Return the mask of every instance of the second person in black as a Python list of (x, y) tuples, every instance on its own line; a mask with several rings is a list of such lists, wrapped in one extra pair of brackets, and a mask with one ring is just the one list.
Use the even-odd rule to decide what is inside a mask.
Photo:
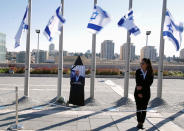
[(134, 93), (134, 95), (136, 103), (137, 113), (136, 111), (137, 119), (138, 123), (137, 128), (142, 129), (143, 129), (143, 124), (145, 120), (146, 116), (146, 112), (147, 106), (151, 95), (150, 88), (151, 84), (152, 86), (153, 80), (153, 76), (154, 78), (151, 62), (149, 59), (145, 58), (143, 58), (140, 65), (141, 65), (141, 68), (136, 71), (136, 85)]

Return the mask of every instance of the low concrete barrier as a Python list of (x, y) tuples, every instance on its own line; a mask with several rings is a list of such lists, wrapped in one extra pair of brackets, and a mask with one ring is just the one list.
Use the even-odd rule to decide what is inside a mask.
[[(58, 75), (56, 74), (30, 74), (30, 77), (58, 77)], [(124, 76), (122, 75), (96, 75), (96, 78), (124, 78)], [(0, 73), (0, 77), (24, 77), (25, 74), (14, 74)], [(184, 77), (170, 76), (163, 76), (164, 79), (184, 79)], [(64, 74), (63, 77), (65, 78), (69, 78), (70, 76), (71, 75)], [(90, 75), (86, 75), (86, 78), (90, 78)], [(130, 76), (130, 78), (135, 78), (135, 76)], [(153, 77), (156, 79), (159, 77), (155, 76)]]

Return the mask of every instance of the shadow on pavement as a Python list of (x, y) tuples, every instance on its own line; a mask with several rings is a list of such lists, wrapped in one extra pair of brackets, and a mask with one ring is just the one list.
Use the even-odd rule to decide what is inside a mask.
[[(96, 131), (102, 130), (106, 128), (114, 125), (121, 122), (129, 119), (135, 116), (135, 112), (134, 114), (129, 115), (119, 119), (107, 124), (91, 130)], [(136, 129), (137, 129), (137, 128), (136, 127)], [(132, 131), (133, 131), (133, 130), (132, 129)], [(135, 130), (134, 129), (134, 131), (135, 131)]]
[(130, 99), (126, 97), (124, 97), (115, 102), (116, 106), (119, 107), (125, 105), (134, 105), (136, 103), (134, 102)]
[[(16, 104), (11, 103), (13, 104), (0, 105), (0, 107), (4, 107), (2, 109), (6, 108), (7, 107), (15, 105)], [(16, 112), (15, 111), (11, 111), (6, 113), (1, 113), (0, 116), (12, 113)]]
[(136, 131), (140, 130), (136, 127), (133, 127), (127, 130), (125, 131)]
[[(65, 107), (57, 107), (53, 109), (49, 109), (36, 112), (32, 113), (25, 114), (21, 115), (19, 115), (19, 118), (23, 118), (22, 119), (18, 121), (21, 122), (30, 120), (42, 117), (49, 115), (50, 115), (63, 111), (69, 110), (69, 108)], [(8, 117), (4, 119), (1, 119), (0, 121), (12, 120), (15, 120), (15, 116), (10, 116), (12, 117)], [(9, 122), (4, 124), (1, 124), (0, 127), (9, 126), (15, 123), (14, 121), (13, 122)], [(18, 112), (23, 111), (24, 111), (32, 109), (33, 108), (27, 108), (22, 110), (21, 110)], [(44, 106), (48, 104), (43, 104), (45, 105), (41, 105), (39, 106)], [(9, 113), (11, 112), (9, 112), (7, 113), (2, 114), (5, 115)], [(49, 111), (50, 113), (50, 114), (48, 113)], [(12, 111), (11, 113), (13, 113)]]
[[(57, 107), (55, 108), (49, 109), (27, 114), (19, 115), (19, 118), (22, 118), (18, 121), (21, 122), (27, 121), (31, 120), (49, 115), (56, 114), (56, 113), (68, 110), (72, 109), (71, 108), (65, 107)], [(47, 130), (60, 126), (76, 121), (87, 118), (91, 116), (99, 114), (105, 112), (109, 111), (109, 108), (107, 108), (100, 111), (99, 111), (86, 115), (75, 118), (59, 123), (52, 125), (39, 129), (37, 130)], [(176, 118), (183, 114), (184, 114), (183, 110), (182, 110), (160, 122), (156, 124), (152, 127), (147, 130), (149, 131), (153, 131), (157, 129), (155, 127), (159, 128), (170, 121), (171, 121)], [(133, 114), (125, 116), (126, 117), (121, 118), (110, 123), (106, 124), (94, 129), (95, 131), (104, 129), (113, 125), (129, 119), (135, 116), (135, 113), (133, 113)], [(111, 108), (115, 108), (119, 107), (123, 105), (131, 104), (132, 103), (129, 99), (125, 98), (123, 98), (117, 101), (115, 106), (109, 107)], [(92, 100), (91, 101), (89, 97), (86, 101), (86, 105), (92, 105), (96, 103), (96, 102)], [(8, 122), (4, 124), (0, 125), (0, 127), (8, 126), (12, 124), (14, 124), (14, 120), (13, 122)], [(15, 119), (14, 115), (13, 117), (8, 117), (4, 119), (0, 120), (1, 121), (11, 120)], [(127, 130), (129, 131), (133, 131), (138, 129), (135, 127), (131, 128)], [(29, 110), (33, 108), (27, 108), (22, 110), (21, 111)], [(162, 103), (155, 106), (155, 107), (163, 104), (163, 102), (160, 102)], [(41, 105), (39, 106), (44, 106), (48, 105), (48, 103), (46, 104)], [(1, 115), (5, 115), (9, 113), (3, 113), (5, 114), (0, 114)], [(49, 101), (52, 102), (54, 102), (54, 100)], [(8, 112), (11, 113), (15, 113), (13, 112)], [(157, 100), (158, 102), (158, 99), (154, 99)]]
[(167, 106), (167, 102), (160, 98), (156, 97), (156, 98), (152, 100), (149, 104), (151, 108), (153, 108), (161, 106)]
[(100, 104), (96, 99), (88, 98), (85, 100), (85, 106), (100, 106)]
[[(172, 115), (169, 117), (163, 120), (156, 124), (154, 124), (155, 127), (159, 128), (166, 124), (167, 123), (182, 115), (184, 114), (183, 110), (182, 110), (178, 112), (173, 115)], [(149, 131), (153, 131), (154, 129), (154, 127), (153, 127), (149, 129), (147, 130)], [(149, 121), (149, 120), (148, 119), (148, 121)]]

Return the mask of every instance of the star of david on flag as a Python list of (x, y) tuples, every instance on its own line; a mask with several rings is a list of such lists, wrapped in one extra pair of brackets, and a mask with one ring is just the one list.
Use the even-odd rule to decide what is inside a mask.
[(90, 20), (87, 26), (88, 31), (94, 34), (95, 34), (102, 30), (104, 26), (110, 22), (111, 21), (109, 16), (107, 12), (100, 7), (98, 6), (94, 6), (94, 10), (90, 18)]
[(168, 39), (173, 43), (176, 48), (177, 51), (179, 51), (181, 45), (182, 39), (182, 35), (181, 35), (183, 31), (183, 24), (181, 23), (178, 24), (178, 22), (177, 24), (175, 20), (174, 22), (174, 19), (169, 11), (170, 10), (166, 10), (165, 18), (164, 27), (163, 33), (164, 39)]

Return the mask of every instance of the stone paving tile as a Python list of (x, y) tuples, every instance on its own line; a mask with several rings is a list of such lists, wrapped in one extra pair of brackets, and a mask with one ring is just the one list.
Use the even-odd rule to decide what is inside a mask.
[(119, 131), (117, 127), (109, 127), (107, 128), (100, 130), (102, 131)]
[(168, 123), (163, 125), (161, 125), (161, 127), (158, 125), (154, 125), (158, 128), (159, 128), (160, 131), (183, 131), (184, 129), (183, 129), (171, 122)]
[(74, 126), (78, 125), (77, 124), (78, 119), (76, 118), (53, 118), (51, 123), (53, 123), (53, 125), (58, 125), (56, 124), (61, 125)]
[(77, 126), (58, 126), (60, 127), (55, 127), (49, 130), (54, 131), (52, 130), (61, 131), (77, 131)]
[(126, 123), (120, 122), (122, 123), (118, 123), (116, 124), (119, 130), (121, 131), (132, 130), (132, 131), (136, 129), (135, 126), (136, 128), (137, 123)]
[(24, 127), (24, 129), (29, 129), (27, 130), (32, 129), (37, 130), (41, 129), (46, 130), (59, 129), (63, 129), (61, 128), (68, 129), (64, 127), (72, 127), (72, 130), (74, 126), (76, 131), (77, 123), (77, 121), (73, 121), (68, 123), (66, 122), (70, 120), (70, 118), (66, 118), (64, 119), (57, 119), (57, 122), (56, 119), (53, 119), (53, 121), (41, 121), (43, 120), (37, 121), (32, 121), (34, 120), (21, 122), (19, 123), (22, 124)]
[(100, 118), (107, 119), (111, 119), (111, 116), (110, 115), (106, 115), (96, 114), (98, 115), (93, 115), (88, 118), (93, 119), (94, 118), (95, 119), (99, 119), (97, 118), (102, 119)]
[(148, 119), (151, 123), (156, 124), (161, 122), (162, 124), (165, 119), (166, 118), (151, 118), (149, 117)]
[(57, 118), (77, 118), (79, 116), (77, 115), (65, 115), (60, 114), (56, 115), (52, 115), (44, 116), (44, 118), (47, 118), (48, 116), (48, 118), (52, 116), (52, 117)]
[(77, 125), (77, 129), (78, 131), (82, 131), (91, 130), (91, 128), (89, 122), (80, 122), (78, 121)]
[(78, 122), (89, 122), (89, 117), (84, 117), (83, 115), (79, 115), (81, 116), (78, 116)]
[(31, 129), (37, 130), (43, 128), (48, 125), (48, 123), (39, 121), (35, 121), (31, 120), (32, 121), (27, 121), (19, 122), (19, 124), (23, 125), (23, 129), (26, 130), (33, 130)]
[(112, 116), (112, 118), (115, 122), (120, 123), (120, 122), (124, 122), (128, 123), (137, 122), (136, 117), (134, 116), (129, 115), (125, 116), (121, 116), (123, 117), (119, 116)]
[(101, 129), (102, 128), (103, 130), (103, 127), (107, 127), (108, 125), (108, 127), (112, 126), (116, 126), (113, 121), (112, 119), (105, 119), (101, 118), (103, 119), (90, 119), (91, 130), (92, 129), (100, 128)]
[(147, 117), (155, 118), (153, 117), (158, 118), (160, 117), (161, 119), (163, 116), (159, 113), (150, 113), (148, 111), (146, 117), (149, 118)]

